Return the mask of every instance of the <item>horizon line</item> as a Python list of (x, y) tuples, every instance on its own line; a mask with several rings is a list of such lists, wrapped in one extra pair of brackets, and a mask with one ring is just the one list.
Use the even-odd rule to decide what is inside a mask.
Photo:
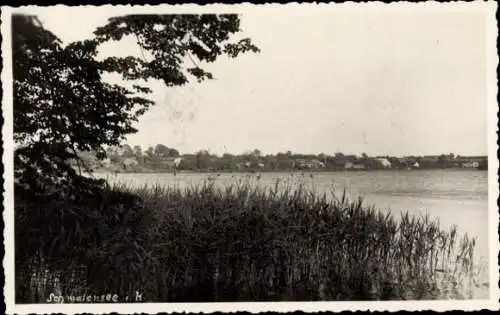
[(248, 154), (256, 149), (259, 150), (262, 156), (269, 155), (276, 155), (280, 153), (286, 153), (289, 151), (294, 155), (318, 155), (323, 154), (329, 156), (335, 156), (336, 153), (341, 153), (346, 156), (352, 155), (357, 156), (362, 156), (363, 153), (366, 153), (368, 157), (413, 157), (434, 156), (447, 155), (453, 154), (455, 157), (460, 156), (464, 157), (479, 156), (484, 156), (488, 157), (488, 152), (478, 153), (460, 153), (456, 152), (424, 153), (399, 154), (389, 153), (384, 153), (370, 154), (365, 152), (355, 153), (339, 150), (335, 152), (311, 152), (286, 150), (282, 151), (266, 152), (260, 149), (256, 148), (237, 153), (235, 152), (218, 150), (204, 149), (199, 149), (192, 151), (182, 152), (174, 146), (169, 146), (162, 143), (158, 143), (154, 145), (134, 144), (125, 143), (118, 146), (120, 147), (128, 145), (132, 148), (139, 145), (143, 150), (150, 147), (154, 147), (159, 144), (163, 145), (171, 149), (176, 149), (180, 155), (189, 154), (195, 154), (201, 151), (208, 151), (209, 154), (214, 155), (219, 155), (221, 156), (225, 154), (238, 155), (243, 155)]

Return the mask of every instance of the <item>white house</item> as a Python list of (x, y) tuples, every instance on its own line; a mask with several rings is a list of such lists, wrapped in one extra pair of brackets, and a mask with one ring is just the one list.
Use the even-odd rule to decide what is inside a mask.
[(316, 159), (309, 161), (302, 159), (300, 159), (296, 161), (296, 166), (301, 168), (316, 169), (320, 168), (324, 168), (326, 167), (325, 163), (322, 162)]
[(173, 167), (178, 168), (182, 160), (182, 157), (174, 157), (176, 158), (169, 157), (162, 161), (162, 164), (167, 165), (167, 166), (172, 168)]
[(348, 162), (345, 163), (345, 169), (351, 169), (364, 170), (365, 168), (366, 167), (362, 164), (357, 163), (353, 163), (348, 161)]
[(312, 160), (311, 163), (313, 166), (313, 167), (318, 168), (324, 168), (326, 167), (325, 163), (318, 160)]
[(479, 162), (474, 161), (472, 162), (467, 162), (462, 164), (462, 167), (465, 168), (478, 168), (479, 166)]
[(391, 168), (391, 166), (392, 166), (390, 161), (386, 158), (378, 158), (377, 160), (380, 162), (383, 168)]
[(174, 159), (174, 164), (176, 168), (178, 168), (182, 160), (182, 157), (179, 157)]
[(130, 168), (130, 167), (138, 165), (138, 163), (136, 159), (132, 158), (127, 158), (123, 160), (122, 163), (121, 163), (124, 169)]

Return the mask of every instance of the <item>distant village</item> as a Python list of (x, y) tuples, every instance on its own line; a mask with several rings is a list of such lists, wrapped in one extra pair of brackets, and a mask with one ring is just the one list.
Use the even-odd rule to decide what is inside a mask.
[(377, 156), (371, 157), (366, 154), (356, 155), (348, 155), (341, 153), (335, 153), (334, 155), (322, 154), (315, 155), (294, 153), (290, 151), (274, 154), (262, 154), (258, 149), (237, 155), (227, 153), (219, 156), (203, 150), (192, 154), (181, 154), (175, 149), (159, 144), (144, 151), (141, 147), (125, 145), (120, 147), (109, 148), (106, 153), (107, 157), (102, 160), (97, 159), (95, 154), (91, 152), (84, 152), (80, 153), (81, 161), (74, 161), (75, 167), (81, 162), (87, 168), (95, 171), (112, 172), (251, 172), (278, 171), (358, 171), (392, 169), (401, 170), (430, 169), (487, 169), (487, 156), (462, 156), (451, 153), (436, 155), (396, 157), (392, 156)]

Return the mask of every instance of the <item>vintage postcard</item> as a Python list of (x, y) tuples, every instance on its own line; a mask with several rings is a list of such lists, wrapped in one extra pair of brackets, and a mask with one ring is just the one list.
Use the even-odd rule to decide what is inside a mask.
[(474, 310), (499, 308), (498, 239), (497, 81), (496, 2), (401, 3), (372, 3), (261, 5), (211, 5), (2, 7), (2, 98), (4, 155), (5, 291), (7, 313), (129, 313), (142, 312), (323, 311)]

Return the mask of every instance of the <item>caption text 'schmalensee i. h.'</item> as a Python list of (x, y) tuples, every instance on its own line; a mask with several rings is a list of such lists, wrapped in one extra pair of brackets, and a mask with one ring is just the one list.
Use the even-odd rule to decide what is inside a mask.
[(46, 301), (48, 303), (110, 303), (145, 302), (145, 298), (142, 293), (136, 291), (134, 296), (125, 296), (121, 297), (117, 294), (105, 294), (97, 295), (93, 294), (73, 295), (66, 295), (66, 296), (50, 293)]

